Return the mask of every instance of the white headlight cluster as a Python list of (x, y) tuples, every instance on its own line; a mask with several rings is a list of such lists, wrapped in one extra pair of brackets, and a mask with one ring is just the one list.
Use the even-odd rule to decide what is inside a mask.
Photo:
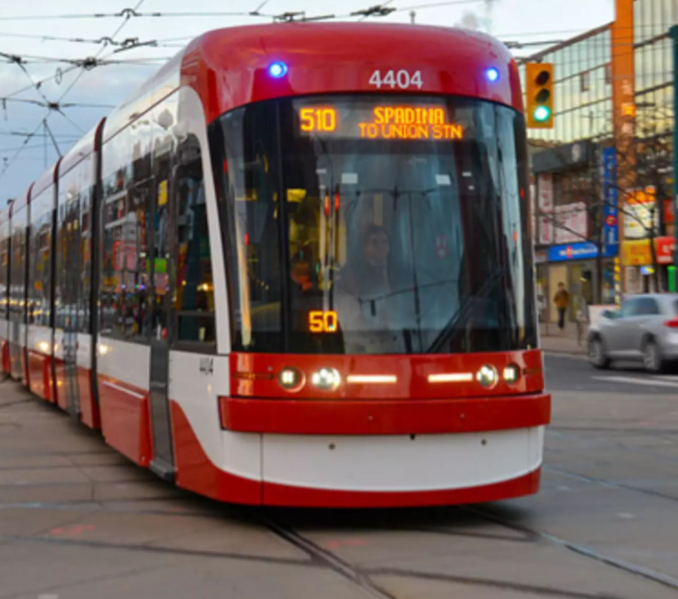
[(281, 386), (288, 391), (293, 392), (298, 391), (305, 385), (305, 378), (302, 372), (294, 368), (287, 367), (282, 369), (278, 377), (278, 381)]
[(520, 376), (520, 370), (518, 366), (514, 364), (510, 364), (503, 369), (503, 379), (508, 383), (515, 383)]
[(491, 365), (483, 365), (476, 374), (476, 380), (483, 386), (489, 388), (493, 387), (497, 382), (499, 377), (497, 371), (495, 367)]
[[(487, 388), (493, 388), (499, 381), (499, 374), (496, 368), (491, 365), (483, 365), (476, 374), (476, 380), (483, 386)], [(502, 375), (503, 380), (507, 383), (510, 384), (516, 383), (520, 377), (521, 372), (519, 367), (514, 364), (510, 364), (503, 368)]]
[(312, 384), (319, 389), (324, 390), (335, 390), (341, 385), (341, 376), (337, 370), (333, 368), (321, 368), (313, 374), (311, 380)]

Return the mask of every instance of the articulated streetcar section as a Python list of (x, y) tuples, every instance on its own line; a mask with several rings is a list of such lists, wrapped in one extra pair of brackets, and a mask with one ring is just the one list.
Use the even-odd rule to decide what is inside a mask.
[(258, 505), (377, 507), (484, 502), (536, 493), (540, 482), (544, 428), (551, 420), (538, 341), (528, 211), (525, 124), (517, 66), (502, 44), (485, 35), (451, 29), (363, 23), (290, 23), (217, 30), (196, 39), (91, 131), (0, 216), (0, 335), (3, 370), (44, 400), (58, 405), (135, 463), (181, 487), (222, 501)]

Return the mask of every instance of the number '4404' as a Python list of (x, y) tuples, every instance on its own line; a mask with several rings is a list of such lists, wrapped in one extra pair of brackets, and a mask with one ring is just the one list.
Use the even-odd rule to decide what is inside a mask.
[(388, 70), (382, 78), (382, 71), (378, 70), (373, 72), (369, 80), (369, 84), (381, 89), (383, 87), (406, 89), (413, 87), (422, 88), (423, 84), (421, 73), (419, 70), (412, 73), (406, 70)]

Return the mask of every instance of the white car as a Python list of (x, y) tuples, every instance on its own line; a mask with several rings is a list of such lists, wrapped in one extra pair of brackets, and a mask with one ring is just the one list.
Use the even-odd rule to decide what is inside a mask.
[(626, 297), (618, 311), (605, 310), (596, 324), (591, 327), (588, 338), (589, 354), (589, 361), (595, 368), (607, 368), (612, 360), (637, 360), (642, 362), (649, 372), (661, 372), (678, 362), (678, 294), (647, 294)]

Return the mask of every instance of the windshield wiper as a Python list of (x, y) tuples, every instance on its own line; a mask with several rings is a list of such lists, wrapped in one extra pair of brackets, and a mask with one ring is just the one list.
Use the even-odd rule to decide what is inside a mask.
[(505, 268), (499, 268), (490, 276), (476, 293), (466, 299), (466, 300), (448, 322), (428, 348), (426, 353), (439, 353), (443, 346), (450, 343), (454, 337), (454, 333), (458, 332), (457, 325), (461, 320), (466, 318), (471, 310), (476, 306), (478, 301), (487, 297), (489, 292), (493, 290), (498, 282), (502, 280), (506, 272)]

